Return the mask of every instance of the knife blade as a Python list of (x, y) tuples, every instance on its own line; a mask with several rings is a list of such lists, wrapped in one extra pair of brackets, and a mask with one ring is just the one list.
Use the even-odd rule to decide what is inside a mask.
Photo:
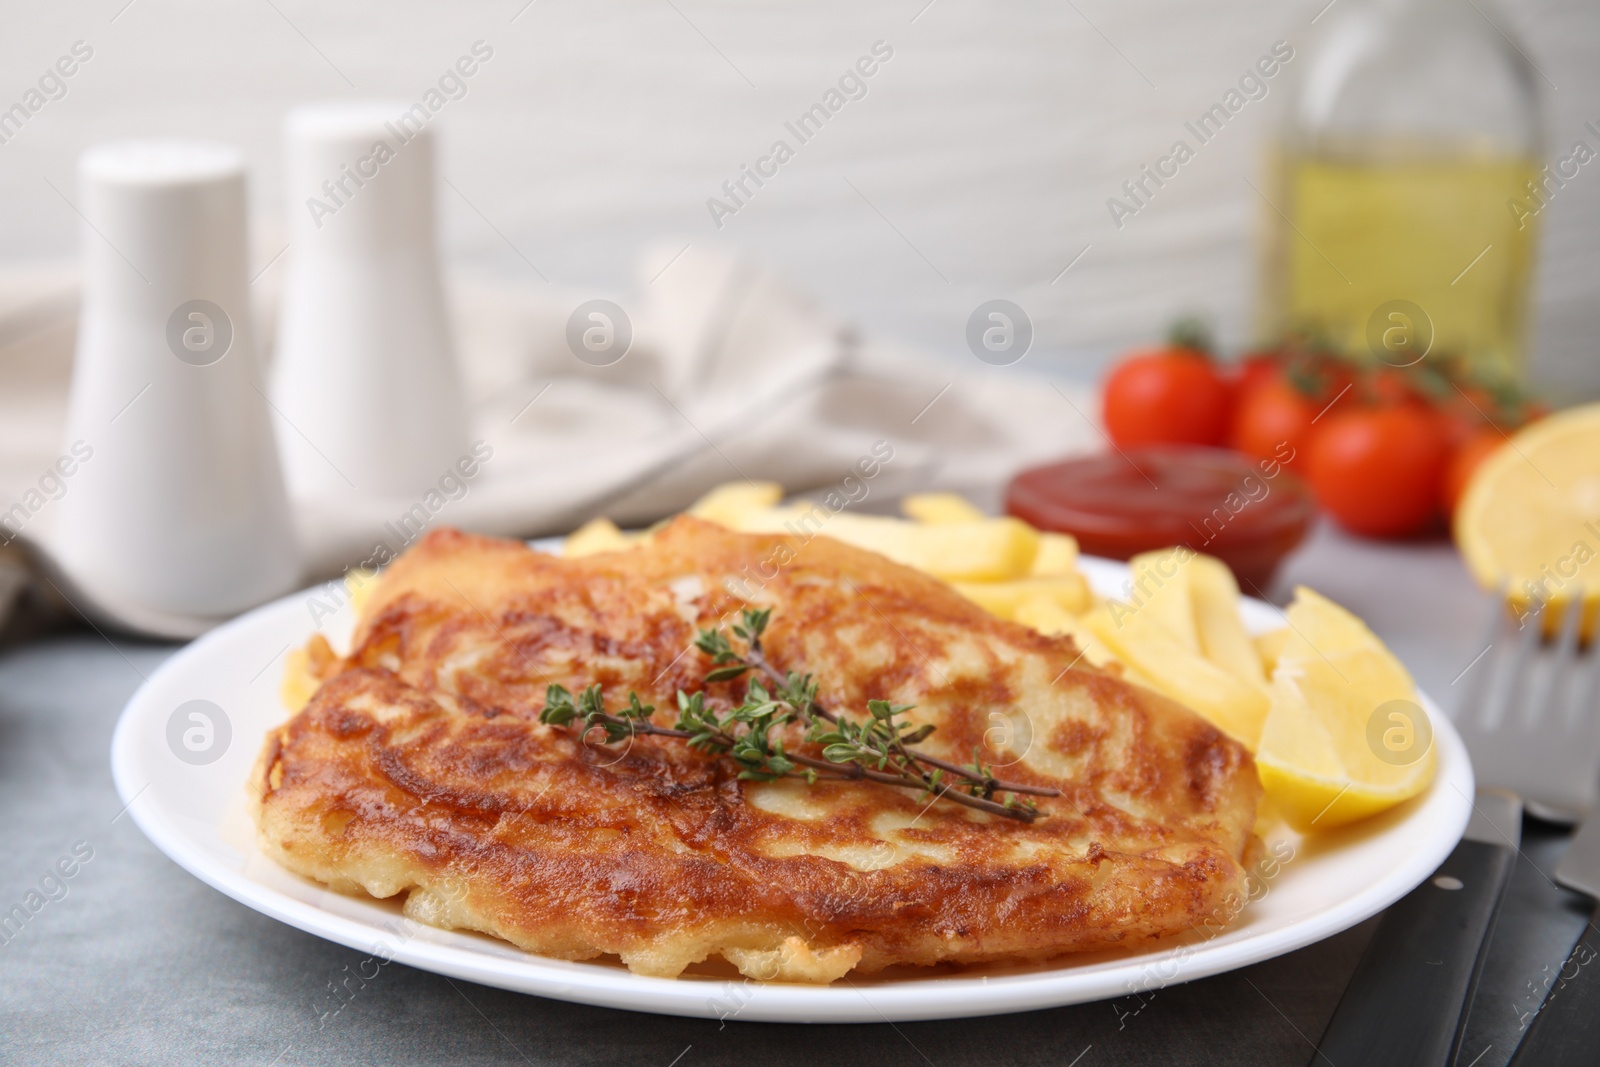
[(1514, 868), (1521, 831), (1521, 802), (1513, 792), (1488, 787), (1477, 790), (1472, 818), (1461, 841), (1441, 866), (1423, 883), (1384, 912), (1310, 1063), (1360, 1064), (1367, 1067), (1443, 1067), (1452, 1062), (1461, 1038), (1467, 1003), (1476, 984), (1496, 910)]
[[(1600, 958), (1600, 908), (1597, 908), (1578, 940), (1512, 1060), (1511, 1067), (1590, 1067), (1600, 1061)], [(1600, 812), (1587, 817), (1557, 868), (1556, 879), (1560, 884), (1600, 902)]]

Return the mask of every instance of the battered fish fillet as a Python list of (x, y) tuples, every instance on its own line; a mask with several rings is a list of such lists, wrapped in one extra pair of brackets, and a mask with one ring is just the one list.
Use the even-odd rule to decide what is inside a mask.
[[(268, 738), (249, 785), (261, 844), (283, 866), (342, 891), (405, 896), (404, 912), (423, 923), (487, 932), (540, 955), (578, 961), (612, 953), (639, 974), (676, 977), (688, 965), (720, 955), (753, 979), (820, 982), (895, 965), (1031, 960), (1142, 941), (1232, 920), (1244, 897), (1244, 866), (1260, 790), (1248, 751), (1178, 703), (1087, 666), (1072, 643), (991, 616), (935, 579), (825, 537), (745, 535), (687, 517), (672, 521), (644, 547), (572, 560), (446, 529), (432, 533), (390, 567), (364, 607), (349, 658), (331, 663), (311, 703)], [(738, 782), (731, 761), (697, 753), (676, 739), (639, 736), (610, 746), (537, 722), (547, 686), (603, 684), (614, 707), (633, 689), (671, 726), (677, 689), (697, 690), (711, 663), (692, 643), (698, 628), (731, 622), (748, 602), (774, 608), (765, 648), (776, 666), (815, 674), (823, 707), (860, 718), (870, 697), (917, 705), (907, 719), (938, 726), (922, 749), (964, 764), (978, 748), (1005, 778), (1061, 788), (1031, 825), (872, 783)], [(743, 680), (708, 686), (709, 704), (741, 700)]]

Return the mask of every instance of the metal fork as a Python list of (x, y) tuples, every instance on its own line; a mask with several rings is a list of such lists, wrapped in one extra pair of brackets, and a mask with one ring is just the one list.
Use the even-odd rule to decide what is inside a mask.
[(1550, 648), (1542, 641), (1548, 602), (1541, 602), (1516, 621), (1504, 607), (1505, 597), (1496, 598), (1480, 654), (1453, 684), (1468, 683), (1453, 719), (1469, 750), (1478, 783), (1516, 791), (1530, 812), (1551, 821), (1572, 824), (1584, 817), (1600, 797), (1600, 653), (1582, 646), (1580, 638), (1585, 599), (1580, 588), (1562, 609), (1559, 632)]
[[(1571, 824), (1600, 809), (1600, 646), (1600, 636), (1585, 648), (1581, 639), (1582, 622), (1588, 607), (1584, 589), (1573, 587), (1570, 600), (1558, 604), (1542, 601), (1517, 620), (1507, 611), (1504, 588), (1495, 599), (1479, 656), (1454, 683), (1467, 686), (1456, 706), (1455, 725), (1469, 748), (1478, 782), (1516, 791), (1532, 813), (1551, 821)], [(1526, 1035), (1521, 1022), (1493, 1009), (1502, 994), (1513, 995), (1502, 974), (1489, 979), (1498, 991), (1478, 1000), (1477, 1008), (1489, 1008), (1478, 1027), (1478, 1036), (1498, 1051), (1492, 1062), (1501, 1063)], [(1560, 610), (1559, 627), (1553, 641), (1545, 640), (1547, 615)], [(1571, 1028), (1552, 1025), (1547, 1021), (1545, 1037)], [(1462, 1013), (1463, 1034), (1469, 1013)]]
[[(1571, 822), (1583, 817), (1600, 794), (1600, 715), (1595, 714), (1600, 688), (1600, 654), (1583, 654), (1580, 644), (1583, 595), (1566, 605), (1557, 637), (1549, 649), (1543, 645), (1545, 603), (1512, 622), (1503, 589), (1495, 601), (1481, 650), (1452, 684), (1470, 679), (1454, 720), (1471, 753), (1479, 787), (1466, 837), (1434, 875), (1389, 909), (1377, 928), (1311, 1062), (1361, 1063), (1364, 1067), (1440, 1067), (1457, 1061), (1494, 920), (1518, 854), (1522, 803), (1543, 817)], [(1517, 1034), (1506, 1034), (1506, 1045), (1514, 1046)]]

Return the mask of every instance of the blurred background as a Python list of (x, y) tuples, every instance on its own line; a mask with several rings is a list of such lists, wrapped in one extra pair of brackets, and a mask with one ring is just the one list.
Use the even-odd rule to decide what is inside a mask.
[[(283, 111), (311, 99), (385, 97), (416, 101), (478, 39), (495, 52), (438, 117), (442, 241), (447, 262), (490, 270), (522, 285), (605, 293), (627, 289), (640, 245), (653, 240), (730, 244), (774, 265), (862, 329), (955, 361), (968, 359), (962, 328), (979, 301), (1006, 296), (1029, 311), (1037, 332), (1031, 361), (1088, 377), (1117, 349), (1158, 336), (1179, 312), (1210, 314), (1225, 348), (1245, 344), (1254, 329), (1264, 141), (1286, 92), (1280, 75), (1134, 216), (1117, 226), (1106, 204), (1281, 39), (1298, 55), (1350, 0), (1271, 3), (1255, 0), (975, 4), (958, 0), (869, 3), (697, 0), (340, 3), (114, 0), (13, 8), (0, 47), (9, 104), (78, 39), (94, 49), (64, 96), (40, 110), (0, 148), (0, 191), (8, 208), (0, 261), (7, 273), (73, 264), (81, 228), (71, 205), (76, 155), (102, 139), (152, 135), (206, 136), (242, 146), (249, 162), (253, 268), (263, 289), (277, 284), (285, 235), (281, 148)], [(1600, 279), (1600, 182), (1584, 172), (1543, 211), (1532, 307), (1532, 372), (1544, 386), (1577, 396), (1600, 392), (1600, 365), (1592, 341)], [(1480, 9), (1526, 47), (1540, 71), (1548, 150), (1563, 149), (1600, 115), (1600, 7), (1575, 0), (1530, 0)], [(894, 54), (854, 100), (719, 229), (705, 203), (758, 156), (880, 39)]]

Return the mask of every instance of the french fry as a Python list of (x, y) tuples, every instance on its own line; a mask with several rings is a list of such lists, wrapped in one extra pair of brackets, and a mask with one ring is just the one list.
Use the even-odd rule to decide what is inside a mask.
[(1036, 577), (1052, 577), (1077, 573), (1077, 560), (1079, 549), (1075, 538), (1065, 534), (1041, 531), (1039, 548), (1034, 560), (1031, 573)]
[(562, 554), (565, 558), (578, 558), (605, 552), (620, 551), (634, 547), (636, 541), (623, 532), (608, 518), (598, 516), (570, 534), (563, 543)]
[[(983, 521), (987, 516), (962, 495), (948, 492), (932, 492), (909, 495), (901, 500), (902, 514), (918, 522), (928, 524), (948, 524)], [(1052, 532), (1039, 532), (1039, 545), (1030, 574), (1034, 577), (1058, 577), (1075, 575), (1078, 547), (1076, 540), (1070, 535)]]
[(1253, 642), (1262, 663), (1264, 672), (1270, 678), (1275, 671), (1278, 661), (1294, 632), (1288, 627), (1283, 627), (1254, 637)]
[(901, 512), (909, 518), (918, 522), (933, 524), (980, 521), (986, 518), (985, 514), (968, 500), (958, 494), (949, 492), (932, 492), (908, 495), (901, 500)]
[(334, 671), (339, 658), (322, 635), (318, 632), (303, 646), (291, 649), (286, 657), (285, 668), (279, 691), (280, 701), (289, 712), (298, 712), (307, 704), (325, 679)]
[(1097, 667), (1118, 669), (1126, 680), (1153, 689), (1157, 688), (1153, 682), (1118, 659), (1085, 623), (1081, 616), (1064, 611), (1055, 601), (1045, 598), (1038, 598), (1022, 602), (1016, 610), (1016, 621), (1049, 636), (1069, 635), (1083, 654), (1084, 662)]
[(279, 691), (280, 701), (289, 712), (297, 712), (304, 708), (320, 685), (320, 680), (313, 674), (307, 651), (303, 648), (291, 648), (285, 659), (285, 668)]
[(1134, 611), (1158, 621), (1165, 630), (1187, 650), (1200, 655), (1202, 650), (1192, 597), (1187, 561), (1194, 554), (1185, 548), (1170, 548), (1134, 556), (1129, 562), (1133, 585), (1130, 600)]
[(1152, 611), (1115, 602), (1097, 607), (1082, 617), (1085, 625), (1122, 661), (1152, 681), (1153, 688), (1195, 711), (1254, 751), (1271, 704), (1266, 692), (1239, 679), (1197, 653), (1164, 627)]
[(1206, 658), (1246, 683), (1265, 689), (1268, 683), (1261, 658), (1244, 624), (1239, 609), (1240, 595), (1236, 580), (1226, 564), (1212, 557), (1196, 554), (1185, 564), (1201, 649)]
[(690, 515), (736, 529), (741, 517), (749, 513), (771, 508), (780, 502), (784, 494), (783, 487), (774, 481), (753, 482), (742, 481), (725, 483), (710, 490), (686, 511)]
[(1039, 534), (1030, 526), (1014, 518), (994, 518), (977, 521), (935, 524), (914, 523), (906, 520), (832, 512), (819, 505), (791, 505), (743, 514), (735, 528), (747, 532), (791, 533), (804, 537), (820, 534), (879, 554), (948, 581), (997, 582), (1028, 576), (1039, 545)]
[(351, 606), (357, 617), (361, 616), (367, 603), (377, 586), (380, 575), (377, 571), (363, 567), (359, 567), (346, 572), (345, 583)]
[(1080, 614), (1092, 605), (1088, 584), (1081, 574), (1046, 577), (1029, 577), (999, 582), (952, 582), (957, 591), (998, 617), (1015, 620), (1018, 607), (1026, 602), (1042, 600), (1053, 603), (1067, 613)]
[(1024, 601), (1017, 605), (1012, 619), (1050, 637), (1065, 634), (1075, 636), (1080, 632), (1085, 633), (1098, 648), (1089, 654), (1089, 658), (1098, 665), (1112, 658), (1110, 652), (1083, 628), (1077, 613), (1068, 611), (1051, 597), (1035, 597)]

